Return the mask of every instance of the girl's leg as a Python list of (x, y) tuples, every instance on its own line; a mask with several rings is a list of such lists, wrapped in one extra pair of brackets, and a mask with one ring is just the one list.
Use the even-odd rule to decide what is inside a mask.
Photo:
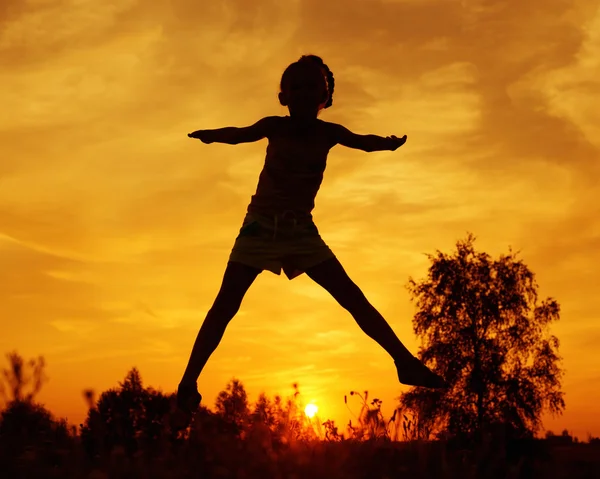
[(258, 275), (261, 270), (236, 262), (229, 262), (225, 271), (220, 290), (200, 329), (193, 347), (189, 361), (181, 382), (182, 385), (195, 387), (197, 379), (209, 358), (217, 347), (228, 324), (238, 311), (245, 294)]
[(305, 272), (308, 276), (328, 291), (340, 305), (352, 315), (362, 330), (384, 348), (394, 360), (398, 369), (399, 378), (402, 383), (417, 386), (442, 387), (443, 379), (432, 372), (409, 352), (380, 313), (369, 302), (361, 290), (349, 277), (337, 258), (331, 258)]

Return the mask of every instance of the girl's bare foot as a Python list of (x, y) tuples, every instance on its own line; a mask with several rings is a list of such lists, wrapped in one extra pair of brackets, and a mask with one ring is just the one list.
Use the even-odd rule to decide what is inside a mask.
[(178, 386), (177, 397), (177, 406), (179, 409), (187, 414), (191, 414), (197, 410), (200, 404), (202, 397), (198, 391), (196, 385), (191, 385), (181, 384)]
[(395, 361), (399, 380), (403, 384), (411, 386), (417, 386), (438, 389), (444, 389), (448, 388), (448, 385), (442, 377), (432, 371), (423, 363), (418, 358), (414, 357), (400, 361), (401, 360)]

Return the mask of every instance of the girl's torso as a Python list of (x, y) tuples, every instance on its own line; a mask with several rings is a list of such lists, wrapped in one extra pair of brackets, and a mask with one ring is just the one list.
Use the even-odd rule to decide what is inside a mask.
[(316, 196), (322, 182), (329, 150), (335, 145), (327, 122), (317, 119), (308, 123), (297, 122), (290, 117), (278, 117), (268, 138), (269, 143), (267, 149), (265, 163), (260, 175), (257, 188), (248, 207), (248, 212), (269, 216), (286, 213), (300, 219), (312, 219), (312, 213)]

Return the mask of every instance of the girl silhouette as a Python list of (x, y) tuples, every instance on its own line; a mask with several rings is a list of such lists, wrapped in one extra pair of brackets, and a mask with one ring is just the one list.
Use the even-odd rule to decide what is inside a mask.
[(177, 402), (180, 409), (189, 412), (197, 408), (201, 400), (196, 383), (201, 371), (219, 343), (227, 326), (239, 309), (245, 294), (258, 275), (265, 269), (279, 275), (283, 271), (290, 280), (304, 273), (330, 293), (340, 305), (350, 313), (364, 332), (382, 346), (395, 362), (399, 381), (405, 385), (446, 388), (445, 380), (430, 370), (408, 351), (379, 312), (371, 305), (361, 290), (350, 278), (334, 254), (321, 237), (312, 217), (315, 198), (322, 181), (328, 153), (336, 144), (368, 152), (388, 150), (394, 151), (406, 142), (406, 135), (401, 138), (394, 136), (358, 135), (340, 125), (318, 119), (320, 111), (333, 105), (334, 75), (318, 56), (306, 55), (287, 67), (281, 78), (279, 102), (289, 110), (289, 116), (268, 116), (247, 127), (230, 127), (212, 130), (199, 130), (187, 135), (208, 144), (213, 143), (237, 144), (268, 139), (266, 158), (255, 193), (252, 197), (240, 230), (232, 249), (219, 292), (200, 329), (186, 369), (178, 388)]

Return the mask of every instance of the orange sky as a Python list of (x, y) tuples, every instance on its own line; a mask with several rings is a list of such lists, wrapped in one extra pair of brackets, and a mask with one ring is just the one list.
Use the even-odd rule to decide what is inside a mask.
[[(424, 253), (450, 250), (469, 230), (478, 236), (477, 247), (496, 256), (513, 246), (537, 275), (541, 296), (554, 296), (562, 306), (562, 320), (552, 329), (562, 341), (567, 409), (563, 417), (544, 423), (555, 431), (567, 428), (581, 437), (600, 434), (600, 326), (599, 317), (600, 211), (598, 189), (600, 146), (600, 13), (597, 0), (508, 0), (501, 2), (461, 0), (291, 0), (200, 2), (189, 0), (1, 0), (0, 9), (0, 314), (3, 320), (0, 353), (15, 349), (27, 357), (45, 355), (50, 379), (40, 398), (56, 413), (79, 423), (85, 413), (82, 388), (101, 390), (117, 385), (131, 366), (139, 366), (146, 384), (174, 391), (197, 331), (219, 287), (226, 261), (263, 163), (266, 141), (245, 145), (204, 145), (185, 136), (195, 129), (248, 125), (264, 116), (288, 113), (276, 101), (282, 69), (306, 52), (322, 56), (336, 77), (334, 105), (321, 116), (361, 133), (408, 135), (408, 143), (396, 152), (365, 153), (337, 147), (333, 150), (314, 214), (322, 234), (348, 271), (415, 354), (419, 345), (410, 325), (414, 308), (404, 287), (409, 277), (423, 278), (429, 265)], [(352, 389), (365, 390), (382, 399), (387, 414), (401, 390), (392, 361), (329, 296), (305, 276), (292, 281), (264, 272), (255, 283), (198, 383), (209, 406), (232, 375), (242, 379), (253, 401), (260, 391), (288, 393), (296, 380), (307, 400), (314, 399), (324, 416), (348, 422), (342, 396)]]

